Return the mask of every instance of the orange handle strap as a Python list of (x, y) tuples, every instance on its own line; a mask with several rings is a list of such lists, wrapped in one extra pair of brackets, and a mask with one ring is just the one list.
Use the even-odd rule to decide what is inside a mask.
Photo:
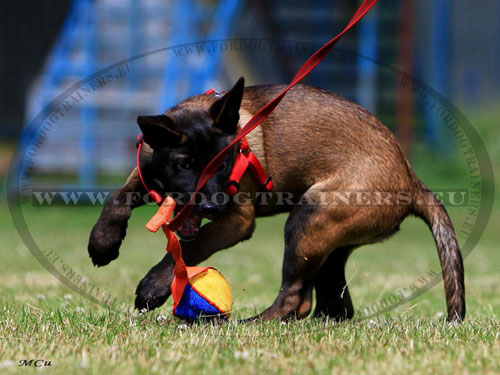
[(174, 275), (174, 280), (171, 287), (172, 296), (174, 300), (174, 311), (181, 299), (186, 285), (188, 282), (188, 270), (182, 258), (182, 251), (179, 241), (174, 232), (168, 229), (168, 222), (175, 208), (176, 202), (172, 197), (167, 196), (154, 216), (149, 221), (146, 225), (146, 228), (152, 232), (157, 232), (161, 226), (168, 242), (166, 249), (172, 256), (175, 262)]

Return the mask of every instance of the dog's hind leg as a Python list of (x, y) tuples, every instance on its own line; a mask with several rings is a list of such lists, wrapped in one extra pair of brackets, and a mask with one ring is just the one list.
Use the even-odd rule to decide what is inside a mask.
[(286, 320), (291, 318), (300, 319), (305, 317), (310, 313), (312, 306), (312, 292), (316, 274), (328, 255), (328, 249), (334, 248), (329, 239), (325, 242), (329, 228), (325, 228), (325, 223), (322, 218), (322, 209), (316, 205), (298, 205), (292, 211), (285, 224), (285, 251), (282, 272), (282, 281), (279, 293), (273, 304), (263, 312), (252, 319), (261, 318), (265, 320), (278, 319)]
[[(377, 242), (394, 232), (400, 223), (408, 215), (408, 207), (376, 205), (358, 205), (347, 202), (343, 204), (330, 204), (330, 200), (335, 197), (339, 187), (327, 181), (315, 185), (306, 192), (292, 211), (285, 226), (285, 250), (282, 274), (282, 282), (279, 293), (272, 306), (256, 317), (267, 320), (276, 319), (305, 318), (310, 311), (312, 304), (311, 292), (318, 274), (332, 251), (343, 248), (360, 246), (364, 244)], [(343, 268), (333, 286), (337, 289), (341, 289), (346, 285)], [(346, 315), (350, 315), (350, 307)], [(340, 311), (341, 316), (345, 312)], [(336, 260), (335, 255), (332, 261)]]
[(94, 265), (101, 266), (106, 265), (119, 256), (119, 248), (126, 234), (127, 225), (133, 208), (143, 205), (145, 202), (143, 198), (146, 192), (140, 180), (137, 169), (134, 169), (128, 178), (124, 186), (112, 194), (104, 206), (97, 222), (94, 226), (89, 237), (88, 252)]
[(330, 254), (315, 277), (314, 284), (316, 295), (316, 306), (313, 315), (315, 317), (328, 317), (338, 321), (352, 319), (354, 311), (345, 276), (345, 264), (354, 247), (348, 246), (336, 249)]
[[(188, 242), (181, 240), (183, 258), (187, 266), (193, 266), (205, 260), (217, 251), (231, 247), (243, 240), (250, 238), (255, 227), (255, 212), (254, 207), (251, 203), (250, 205), (234, 205), (228, 213), (220, 218), (212, 221), (201, 227), (195, 239)], [(173, 271), (175, 264), (170, 254), (167, 254), (158, 264), (154, 266), (140, 282), (136, 290), (135, 307), (140, 310), (145, 309), (148, 311), (160, 306), (167, 300), (171, 293), (170, 287), (173, 280)]]

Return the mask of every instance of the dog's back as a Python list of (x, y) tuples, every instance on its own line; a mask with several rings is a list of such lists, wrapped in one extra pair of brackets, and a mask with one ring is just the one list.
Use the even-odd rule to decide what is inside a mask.
[[(277, 190), (286, 189), (299, 193), (305, 191), (315, 183), (325, 178), (338, 179), (338, 187), (345, 189), (365, 189), (408, 190), (414, 187), (413, 175), (396, 139), (389, 129), (368, 111), (340, 96), (321, 89), (303, 85), (298, 85), (289, 91), (280, 104), (257, 132), (249, 134), (248, 138), (253, 150), (265, 164), (266, 169), (273, 178)], [(254, 86), (245, 88), (240, 114), (242, 125), (259, 109), (286, 87), (284, 86)]]

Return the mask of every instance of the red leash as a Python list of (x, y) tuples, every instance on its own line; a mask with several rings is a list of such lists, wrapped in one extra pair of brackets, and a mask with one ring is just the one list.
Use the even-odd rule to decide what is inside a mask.
[[(239, 181), (247, 169), (250, 169), (257, 181), (265, 190), (269, 191), (272, 187), (272, 182), (265, 172), (262, 166), (254, 154), (249, 151), (245, 136), (263, 122), (279, 104), (288, 91), (309, 74), (327, 55), (333, 48), (344, 34), (356, 24), (375, 4), (379, 0), (365, 0), (358, 9), (342, 32), (341, 32), (318, 50), (303, 64), (290, 83), (284, 90), (271, 101), (259, 110), (238, 133), (230, 144), (225, 147), (222, 151), (211, 160), (202, 172), (198, 181), (196, 189), (189, 203), (185, 205), (168, 225), (169, 230), (175, 231), (189, 215), (192, 209), (192, 204), (196, 195), (217, 170), (230, 148), (241, 140), (240, 153), (237, 157), (230, 179), (228, 190), (229, 195), (233, 195), (238, 191), (239, 185)], [(143, 142), (142, 138), (138, 138), (137, 167), (140, 179), (152, 199), (158, 204), (163, 203), (164, 197), (156, 191), (148, 188), (143, 178), (140, 166), (140, 153)], [(206, 92), (206, 94), (211, 94), (216, 93), (213, 89)]]
[[(190, 203), (192, 203), (196, 195), (217, 170), (230, 148), (238, 142), (267, 118), (278, 105), (289, 90), (298, 83), (310, 73), (327, 55), (338, 42), (342, 36), (358, 22), (375, 4), (379, 0), (365, 0), (363, 2), (342, 32), (341, 32), (318, 50), (303, 64), (290, 83), (284, 90), (271, 101), (257, 112), (238, 133), (235, 137), (233, 141), (211, 160), (202, 172), (198, 181), (196, 190), (192, 196)], [(168, 224), (168, 228), (173, 231), (177, 229), (189, 215), (192, 209), (192, 204), (187, 204), (177, 213), (172, 221)]]

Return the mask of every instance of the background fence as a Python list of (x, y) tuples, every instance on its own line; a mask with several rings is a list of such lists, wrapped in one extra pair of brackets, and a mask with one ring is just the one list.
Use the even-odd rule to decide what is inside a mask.
[[(43, 12), (40, 17), (53, 17), (54, 11), (62, 14), (60, 23), (52, 22), (45, 30), (57, 29), (52, 47), (47, 46), (48, 56), (27, 85), (22, 98), (26, 103), (24, 120), (28, 123), (57, 96), (79, 81), (119, 61), (160, 49), (128, 64), (122, 76), (105, 84), (67, 112), (43, 143), (34, 168), (40, 172), (76, 175), (79, 186), (94, 186), (99, 173), (124, 173), (133, 166), (135, 137), (138, 131), (135, 121), (137, 115), (158, 113), (173, 105), (186, 96), (202, 92), (211, 87), (220, 90), (228, 89), (240, 75), (245, 75), (248, 84), (287, 83), (301, 64), (316, 47), (328, 40), (343, 27), (357, 6), (357, 2), (338, 0), (315, 0), (307, 2), (296, 0), (253, 1), (233, 0), (208, 1), (184, 0), (115, 1), (111, 0), (53, 2), (53, 13)], [(500, 77), (497, 67), (500, 61), (500, 24), (491, 14), (500, 15), (500, 2), (485, 0), (478, 5), (466, 0), (439, 0), (411, 1), (382, 0), (360, 24), (341, 41), (336, 52), (318, 67), (305, 82), (334, 91), (364, 106), (381, 118), (400, 138), (409, 153), (415, 142), (425, 143), (430, 150), (451, 150), (453, 145), (431, 113), (399, 89), (399, 80), (393, 69), (400, 69), (421, 79), (446, 97), (465, 105), (480, 106), (495, 100)], [(182, 46), (187, 43), (225, 39), (265, 40), (275, 46), (245, 48), (211, 43)], [(3, 138), (16, 136), (22, 124), (10, 113), (18, 109), (3, 105), (1, 117)], [(21, 68), (28, 62), (18, 59), (2, 63)], [(2, 74), (7, 77), (11, 68), (3, 68)], [(4, 86), (2, 96), (8, 95), (8, 87)], [(33, 134), (25, 133), (24, 137), (28, 142)], [(26, 42), (36, 44), (36, 36)], [(176, 50), (160, 50), (177, 45)]]

